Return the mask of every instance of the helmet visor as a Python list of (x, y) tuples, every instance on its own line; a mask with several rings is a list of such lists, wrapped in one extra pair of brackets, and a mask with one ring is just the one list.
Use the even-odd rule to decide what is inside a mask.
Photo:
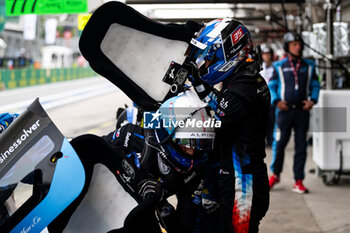
[(208, 53), (209, 47), (208, 45), (205, 49), (198, 48), (197, 46), (193, 45), (189, 45), (189, 46), (185, 54), (185, 56), (186, 56), (192, 59), (196, 62), (196, 63), (199, 68), (204, 62), (204, 60)]
[(199, 139), (181, 138), (177, 138), (175, 139), (174, 139), (177, 144), (182, 146), (196, 150), (202, 150), (206, 151), (213, 150), (214, 139)]

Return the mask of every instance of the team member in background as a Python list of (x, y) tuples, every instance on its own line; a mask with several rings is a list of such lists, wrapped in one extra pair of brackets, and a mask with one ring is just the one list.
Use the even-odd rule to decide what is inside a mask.
[(261, 47), (262, 59), (263, 61), (262, 66), (262, 70), (260, 73), (267, 83), (269, 83), (269, 82), (272, 77), (273, 72), (273, 68), (272, 64), (274, 60), (274, 56), (273, 49), (269, 46), (266, 44), (262, 44)]
[(282, 60), (274, 63), (274, 70), (272, 78), (269, 83), (269, 87), (271, 94), (271, 103), (278, 108), (278, 113), (276, 121), (280, 132), (275, 132), (275, 139), (273, 143), (273, 158), (271, 168), (273, 174), (269, 180), (271, 190), (275, 184), (279, 183), (283, 165), (284, 157), (284, 151), (290, 137), (292, 129), (294, 129), (295, 135), (295, 149), (293, 169), (295, 182), (291, 190), (298, 193), (305, 193), (309, 190), (302, 184), (305, 177), (304, 169), (306, 160), (307, 137), (307, 133), (309, 126), (309, 112), (316, 103), (318, 99), (320, 86), (315, 71), (315, 66), (312, 61), (302, 58), (303, 42), (300, 36), (294, 32), (289, 32), (284, 35), (284, 49), (288, 55)]
[[(274, 56), (273, 49), (269, 46), (267, 44), (263, 44), (261, 45), (262, 59), (263, 60), (262, 67), (263, 68), (260, 73), (267, 83), (271, 80), (274, 68), (273, 68), (272, 64)], [(275, 122), (275, 106), (271, 105), (270, 110), (270, 115), (267, 127), (267, 133), (266, 144), (269, 148), (270, 147), (272, 146), (273, 138), (273, 134)]]

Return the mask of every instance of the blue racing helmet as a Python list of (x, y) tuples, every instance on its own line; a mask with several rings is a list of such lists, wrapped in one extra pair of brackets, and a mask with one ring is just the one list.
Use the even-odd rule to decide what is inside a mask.
[(232, 19), (218, 19), (210, 22), (198, 32), (197, 38), (192, 39), (191, 44), (187, 52), (187, 57), (196, 63), (199, 71), (200, 78), (209, 84), (213, 85), (218, 83), (228, 77), (233, 72), (237, 71), (242, 62), (249, 58), (253, 49), (253, 45), (249, 31), (242, 23)]
[[(162, 104), (158, 111), (161, 122), (161, 127), (155, 131), (156, 140), (160, 143), (160, 147), (164, 153), (162, 155), (162, 160), (176, 170), (182, 172), (188, 172), (192, 167), (196, 166), (203, 157), (206, 152), (213, 150), (213, 144), (215, 136), (214, 128), (220, 125), (215, 120), (215, 119), (209, 116), (205, 108), (206, 106), (193, 91), (189, 90), (169, 99)], [(189, 148), (195, 153), (191, 154), (185, 153)]]

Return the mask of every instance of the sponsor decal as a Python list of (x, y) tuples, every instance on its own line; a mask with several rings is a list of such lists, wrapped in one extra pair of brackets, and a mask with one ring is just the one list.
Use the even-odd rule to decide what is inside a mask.
[(240, 50), (242, 46), (242, 44), (239, 44), (236, 48), (232, 48), (229, 53), (229, 58), (231, 55), (231, 57), (237, 54), (235, 53)]
[(188, 71), (179, 64), (175, 62), (171, 62), (171, 63), (165, 75), (162, 80), (164, 82), (170, 85), (176, 84), (183, 85), (188, 75)]
[(258, 77), (257, 80), (258, 83), (263, 81), (264, 79), (260, 77)]
[(242, 38), (244, 34), (242, 28), (243, 27), (240, 27), (232, 33), (231, 36), (232, 43), (235, 44)]
[(228, 175), (231, 173), (229, 171), (225, 171), (222, 169), (220, 169), (219, 172), (219, 174)]
[(124, 170), (127, 174), (127, 175), (133, 179), (135, 178), (135, 172), (133, 168), (130, 164), (129, 162), (124, 159), (123, 158), (122, 165), (122, 166)]
[(238, 61), (232, 60), (228, 62), (219, 69), (219, 72), (226, 72), (232, 68), (237, 62)]
[(265, 85), (262, 86), (257, 89), (257, 92), (258, 94), (263, 92), (267, 90), (269, 88)]
[(131, 179), (131, 178), (127, 176), (123, 173), (122, 176), (125, 181), (129, 183)]
[(226, 109), (228, 106), (228, 101), (226, 101), (224, 100), (226, 99), (222, 98), (219, 104), (219, 107), (223, 109)]
[(130, 180), (130, 177), (128, 177), (124, 174), (122, 174), (118, 171), (120, 170), (116, 170), (117, 175), (119, 175), (119, 176), (122, 180), (123, 182), (131, 191), (132, 192), (134, 193), (135, 192), (134, 189), (129, 185), (131, 184), (128, 184)]
[(199, 41), (193, 38), (192, 38), (190, 42), (190, 43), (198, 48), (200, 48), (202, 50), (206, 49), (207, 45), (202, 43)]
[(220, 116), (221, 117), (225, 115), (224, 111), (223, 111), (218, 108), (216, 112), (218, 116)]
[(120, 127), (118, 130), (117, 129), (113, 135), (112, 139), (113, 141), (117, 139), (115, 138), (118, 138), (120, 135)]
[(124, 143), (124, 147), (128, 147), (129, 140), (130, 140), (131, 133), (129, 132), (127, 132)]
[(22, 233), (27, 233), (34, 229), (39, 223), (41, 220), (41, 218), (37, 216), (33, 218), (31, 225), (23, 227), (23, 229), (19, 232)]
[(17, 138), (7, 150), (1, 153), (0, 154), (0, 164), (1, 164), (6, 161), (11, 154), (25, 141), (40, 127), (40, 123), (39, 125), (40, 120), (37, 120), (34, 124), (27, 129), (24, 129), (22, 130), (23, 134)]
[(265, 98), (266, 100), (269, 99), (269, 95), (270, 95), (268, 90), (268, 86), (265, 84), (263, 85), (258, 88), (257, 89), (257, 94), (258, 94)]
[(286, 67), (282, 69), (284, 73), (285, 72), (293, 72), (293, 68), (291, 67)]
[(119, 128), (116, 133), (116, 137), (119, 137), (120, 135), (120, 128)]
[(192, 174), (184, 179), (184, 183), (186, 184), (192, 179), (196, 176), (196, 172), (193, 172)]
[(134, 153), (135, 160), (135, 164), (138, 169), (142, 168), (141, 167), (140, 161), (141, 155), (140, 153), (136, 153), (135, 155)]
[(169, 73), (169, 77), (172, 79), (176, 78), (175, 77), (175, 73), (174, 75), (175, 69), (176, 68), (172, 68)]
[(198, 138), (207, 139), (211, 139), (215, 137), (215, 132), (176, 132), (175, 135), (176, 138)]

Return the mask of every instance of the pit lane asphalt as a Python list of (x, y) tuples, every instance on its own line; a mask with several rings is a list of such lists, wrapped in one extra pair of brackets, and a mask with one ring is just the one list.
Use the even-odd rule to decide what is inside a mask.
[[(284, 232), (297, 233), (350, 233), (350, 176), (342, 176), (338, 185), (331, 186), (327, 186), (323, 183), (322, 179), (314, 174), (310, 173), (310, 169), (314, 169), (316, 166), (312, 159), (312, 147), (309, 145), (305, 171), (305, 175), (304, 185), (309, 189), (309, 193), (305, 194), (298, 194), (291, 191), (293, 180), (293, 174), (292, 170), (294, 151), (293, 136), (286, 149), (285, 160), (282, 174), (281, 175), (281, 182), (274, 187), (270, 192), (270, 207), (265, 218), (261, 222), (260, 232), (267, 233), (280, 233)], [(266, 161), (269, 166), (272, 157), (272, 153), (271, 149), (267, 149), (267, 157)]]

